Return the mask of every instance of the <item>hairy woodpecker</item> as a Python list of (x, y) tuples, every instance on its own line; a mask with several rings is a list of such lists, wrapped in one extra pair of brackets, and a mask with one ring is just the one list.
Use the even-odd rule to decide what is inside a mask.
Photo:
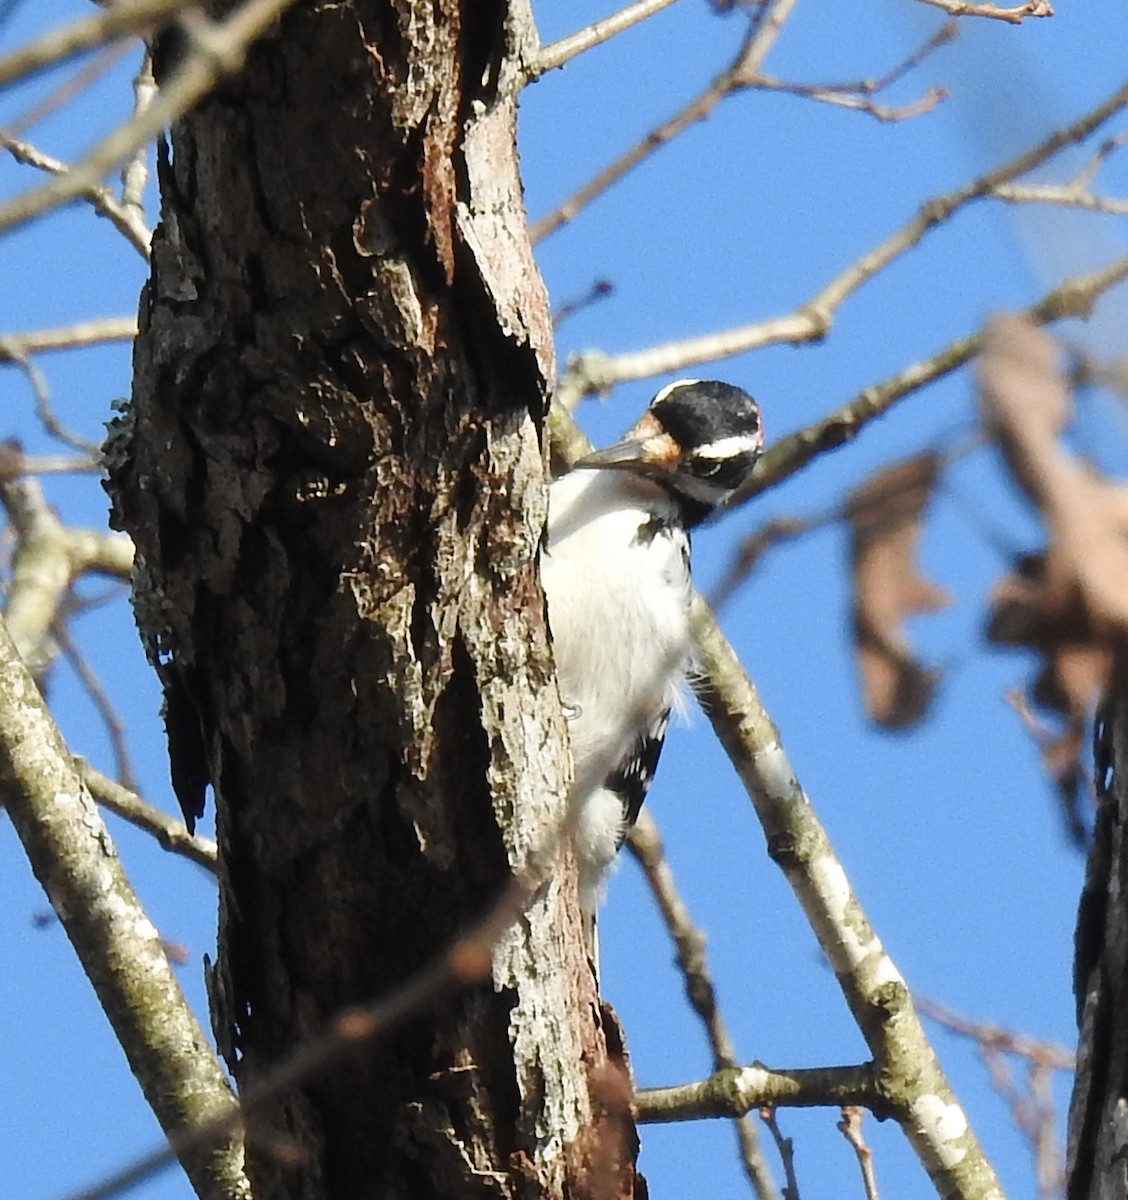
[(671, 710), (677, 706), (693, 656), (689, 623), (691, 589), (688, 530), (710, 516), (748, 476), (763, 447), (759, 406), (747, 392), (722, 382), (681, 380), (662, 389), (623, 442), (588, 455), (550, 485), (548, 522), (541, 567), (557, 672), (573, 756), (577, 810), (573, 823), (581, 905), (590, 918), (598, 904), (604, 875), (639, 812), (659, 758)]

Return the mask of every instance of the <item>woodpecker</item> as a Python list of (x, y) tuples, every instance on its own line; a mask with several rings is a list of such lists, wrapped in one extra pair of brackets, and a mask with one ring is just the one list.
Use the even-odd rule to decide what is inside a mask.
[(622, 442), (586, 456), (550, 485), (547, 527), (541, 569), (558, 678), (574, 763), (574, 837), (581, 907), (591, 919), (601, 896), (603, 878), (640, 810), (659, 759), (671, 711), (677, 709), (694, 658), (689, 623), (691, 592), (688, 531), (713, 514), (748, 476), (763, 449), (759, 406), (746, 391), (718, 381), (680, 380), (662, 389)]

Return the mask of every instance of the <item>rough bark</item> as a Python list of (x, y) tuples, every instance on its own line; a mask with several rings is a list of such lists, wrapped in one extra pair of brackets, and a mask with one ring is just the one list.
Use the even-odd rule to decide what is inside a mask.
[(1098, 810), (1078, 919), (1074, 979), (1080, 1028), (1077, 1069), (1070, 1108), (1067, 1150), (1067, 1193), (1070, 1200), (1122, 1200), (1128, 1193), (1128, 669), (1128, 657), (1121, 646), (1109, 692), (1096, 726), (1095, 757)]
[[(243, 1087), (348, 1005), (390, 992), (429, 962), (487, 905), (563, 812), (567, 764), (535, 558), (544, 513), (541, 433), (552, 360), (546, 300), (528, 248), (512, 133), (521, 59), (533, 49), (532, 19), (517, 0), (359, 0), (334, 5), (297, 4), (251, 53), (245, 70), (177, 124), (161, 165), (162, 211), (136, 352), (133, 403), (110, 439), (117, 516), (137, 541), (136, 605), (140, 627), (165, 684), (172, 776), (189, 817), (214, 793), (221, 855), (220, 950), (213, 981), (213, 1017), (222, 1050)], [(492, 982), (466, 989), (277, 1102), (251, 1127), (247, 1163), (257, 1198), (628, 1195), (637, 1187), (621, 1050), (610, 1060), (576, 915), (572, 872), (559, 869), (496, 951)]]

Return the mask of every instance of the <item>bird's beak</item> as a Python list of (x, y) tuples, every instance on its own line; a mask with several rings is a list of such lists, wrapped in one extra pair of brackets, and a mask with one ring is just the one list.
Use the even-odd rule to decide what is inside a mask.
[(670, 464), (677, 455), (677, 449), (669, 438), (651, 438), (642, 440), (628, 439), (589, 454), (574, 463), (574, 468), (610, 468), (637, 469), (647, 467), (662, 467)]
[(621, 469), (670, 471), (676, 469), (682, 455), (680, 447), (651, 414), (647, 413), (629, 432), (625, 439), (613, 445), (586, 455), (573, 464), (575, 469), (594, 468), (617, 468)]

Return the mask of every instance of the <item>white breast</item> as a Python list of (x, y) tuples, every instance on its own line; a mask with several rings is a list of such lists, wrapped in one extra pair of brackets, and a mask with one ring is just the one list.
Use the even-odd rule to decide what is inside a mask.
[(659, 714), (675, 705), (690, 657), (688, 546), (673, 500), (655, 484), (628, 471), (580, 469), (551, 484), (547, 538), (541, 566), (561, 695), (567, 709), (576, 781), (587, 790), (597, 788)]

